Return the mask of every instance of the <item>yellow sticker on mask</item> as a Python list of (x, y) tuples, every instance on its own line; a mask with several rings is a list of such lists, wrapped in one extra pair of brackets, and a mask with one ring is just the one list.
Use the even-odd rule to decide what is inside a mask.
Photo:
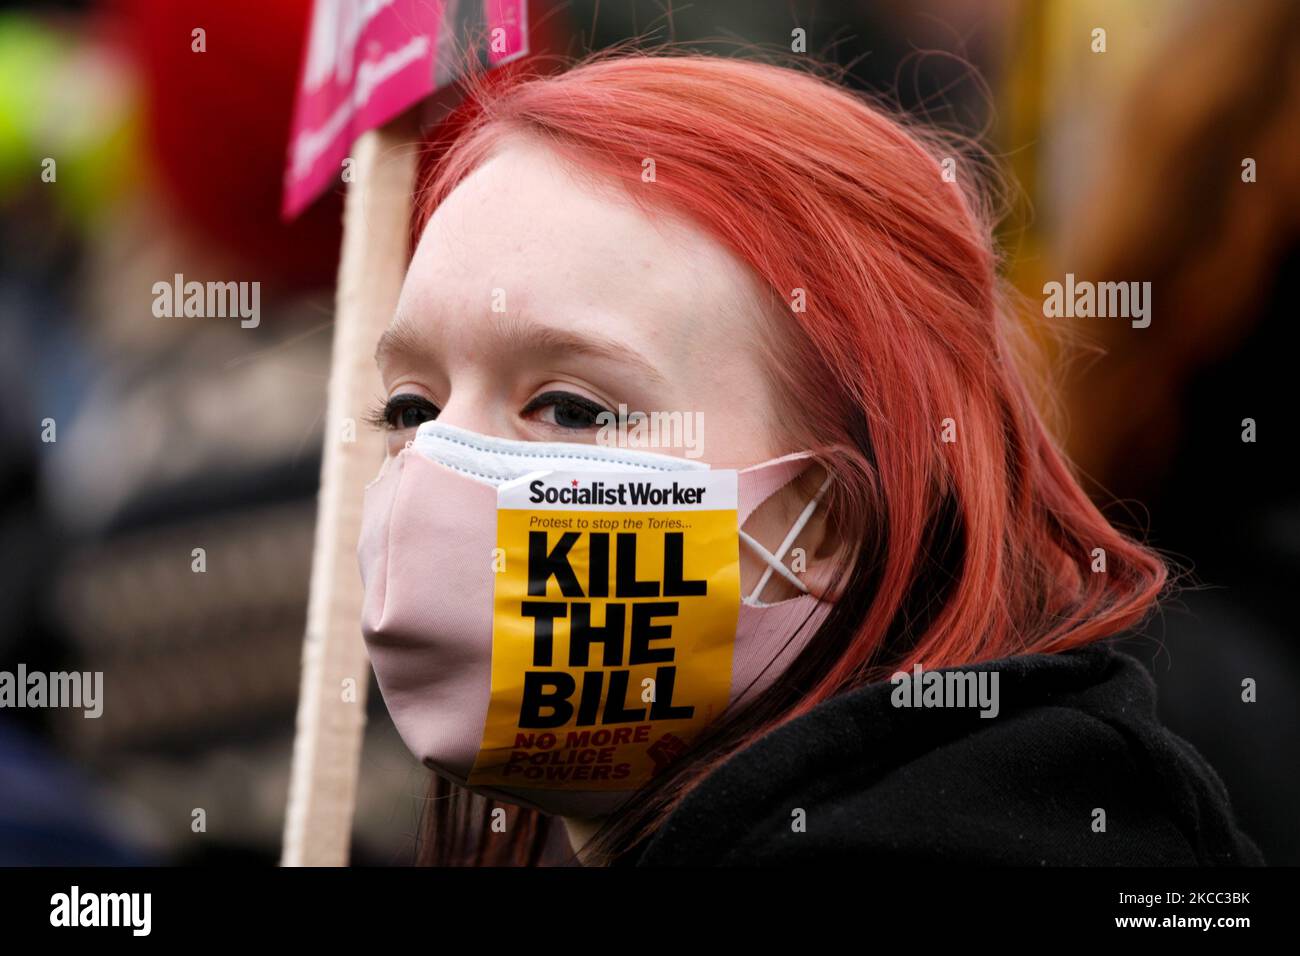
[(583, 790), (628, 790), (638, 788), (679, 755), (699, 729), (719, 715), (729, 702), (739, 595), (736, 471), (701, 470), (666, 473), (551, 472), (531, 475), (500, 487), (498, 497), (491, 694), (481, 747), (468, 781), (470, 785)]

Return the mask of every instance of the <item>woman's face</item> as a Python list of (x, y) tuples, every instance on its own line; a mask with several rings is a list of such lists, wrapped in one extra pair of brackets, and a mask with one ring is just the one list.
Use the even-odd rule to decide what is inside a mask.
[[(756, 344), (773, 332), (760, 287), (737, 259), (708, 235), (684, 221), (646, 214), (625, 197), (576, 177), (553, 151), (521, 136), (510, 141), (455, 188), (427, 223), (406, 276), (395, 318), (376, 352), (387, 396), (388, 454), (397, 454), (422, 421), (437, 420), (484, 434), (523, 440), (598, 442), (599, 412), (678, 412), (702, 425), (694, 447), (655, 447), (644, 450), (699, 459), (718, 467), (744, 467), (793, 450), (779, 447), (774, 423), (787, 422), (792, 410), (780, 406)], [(802, 507), (806, 494), (791, 487), (745, 526), (773, 550)], [(768, 587), (763, 598), (772, 601), (779, 587)], [(763, 534), (764, 523), (786, 524)]]

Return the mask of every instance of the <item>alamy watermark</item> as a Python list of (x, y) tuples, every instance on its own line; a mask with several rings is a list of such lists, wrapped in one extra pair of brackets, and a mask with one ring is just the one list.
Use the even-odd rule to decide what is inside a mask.
[(1043, 285), (1044, 302), (1043, 313), (1046, 318), (1071, 317), (1130, 318), (1133, 328), (1147, 328), (1151, 321), (1151, 282), (1106, 282), (1076, 281), (1073, 273), (1066, 273), (1065, 282), (1049, 281)]
[(700, 458), (704, 452), (704, 412), (656, 411), (647, 413), (638, 411), (629, 412), (625, 404), (619, 404), (617, 415), (610, 411), (602, 411), (595, 418), (600, 427), (595, 440), (598, 445), (623, 448), (654, 449), (658, 448), (683, 449), (687, 458)]
[(0, 708), (83, 708), (85, 718), (100, 718), (103, 710), (103, 672), (52, 672), (28, 671), (25, 664), (19, 663), (16, 672), (0, 671)]
[(891, 702), (895, 708), (952, 708), (979, 707), (981, 718), (994, 718), (999, 712), (999, 671), (974, 671), (951, 670), (925, 671), (919, 663), (914, 665), (912, 674), (901, 670), (891, 675), (890, 682), (896, 686), (891, 693)]
[(54, 893), (50, 899), (51, 910), (49, 920), (51, 926), (71, 928), (86, 927), (118, 927), (131, 929), (134, 936), (148, 936), (151, 931), (152, 894), (148, 892), (83, 892), (75, 883), (67, 893)]
[(183, 274), (174, 274), (173, 282), (161, 281), (155, 282), (152, 287), (154, 298), (152, 310), (155, 316), (161, 318), (186, 317), (239, 317), (241, 328), (256, 328), (260, 323), (260, 281), (201, 282), (184, 280)]

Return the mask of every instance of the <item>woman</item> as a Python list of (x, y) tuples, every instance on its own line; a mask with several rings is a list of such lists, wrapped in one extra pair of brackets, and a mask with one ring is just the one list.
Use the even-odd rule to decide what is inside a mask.
[[(1258, 850), (1237, 830), (1223, 785), (1195, 752), (1156, 723), (1151, 681), (1133, 660), (1100, 642), (1133, 627), (1152, 608), (1168, 576), (1160, 557), (1114, 529), (1084, 495), (1037, 414), (1015, 359), (1007, 298), (998, 280), (989, 217), (966, 170), (941, 144), (824, 79), (776, 66), (698, 56), (601, 56), (555, 77), (510, 80), (474, 94), (472, 111), (437, 155), (424, 224), (393, 322), (376, 353), (388, 395), (375, 420), (389, 431), (389, 458), (368, 492), (360, 555), (367, 593), (363, 625), (383, 695), (407, 744), (435, 772), (425, 863), (546, 861), (558, 818), (580, 865), (825, 862), (832, 859), (1010, 863), (1260, 863)], [(708, 566), (717, 624), (698, 646), (728, 650), (718, 669), (687, 653), (672, 663), (702, 687), (722, 673), (725, 706), (671, 734), (654, 719), (695, 712), (658, 702), (682, 688), (649, 678), (641, 711), (625, 696), (623, 730), (644, 727), (655, 742), (614, 773), (626, 784), (572, 766), (608, 757), (595, 748), (558, 755), (533, 731), (562, 712), (610, 713), (615, 679), (560, 689), (564, 674), (531, 705), (528, 665), (554, 662), (553, 648), (581, 630), (572, 602), (517, 632), (500, 623), (512, 609), (508, 508), (527, 508), (507, 490), (552, 464), (577, 493), (585, 469), (700, 481), (702, 462), (737, 496), (728, 561)], [(645, 451), (610, 450), (608, 425), (631, 409), (703, 422), (704, 443)], [(572, 543), (532, 512), (527, 594), (555, 596)], [(708, 563), (704, 548), (677, 553), (676, 582)], [(596, 567), (594, 535), (579, 560)]]

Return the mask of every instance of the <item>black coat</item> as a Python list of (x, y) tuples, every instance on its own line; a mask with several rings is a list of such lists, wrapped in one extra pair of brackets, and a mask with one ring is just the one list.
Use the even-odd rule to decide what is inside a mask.
[[(839, 695), (750, 745), (706, 777), (641, 848), (615, 865), (757, 865), (871, 863), (1014, 865), (1263, 865), (1259, 849), (1235, 824), (1229, 796), (1218, 776), (1191, 745), (1164, 727), (1155, 715), (1155, 684), (1138, 660), (1103, 643), (1064, 653), (1016, 656), (959, 670), (999, 671), (1000, 713), (983, 718), (976, 709), (894, 707), (894, 684), (875, 683)], [(1105, 811), (1105, 832), (1094, 832), (1095, 807)], [(805, 811), (804, 833), (792, 826), (797, 808)]]

